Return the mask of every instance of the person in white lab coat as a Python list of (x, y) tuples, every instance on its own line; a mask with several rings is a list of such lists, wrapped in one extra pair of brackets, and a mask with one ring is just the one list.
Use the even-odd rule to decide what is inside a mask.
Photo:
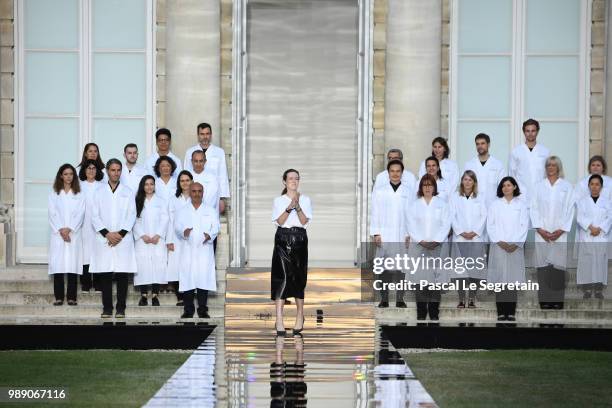
[(79, 172), (79, 176), (81, 191), (85, 199), (85, 216), (82, 229), (83, 251), (83, 273), (81, 276), (81, 287), (83, 292), (89, 292), (93, 286), (95, 291), (101, 291), (98, 275), (89, 273), (90, 262), (96, 238), (96, 233), (91, 222), (92, 208), (93, 204), (92, 200), (95, 191), (99, 186), (104, 184), (103, 180), (104, 174), (101, 167), (98, 167), (98, 162), (94, 160), (86, 160), (81, 168)]
[[(408, 170), (404, 168), (401, 177), (401, 183), (405, 186), (409, 186), (413, 189), (417, 188), (416, 187), (416, 179), (414, 175)], [(374, 185), (373, 190), (380, 186), (384, 186), (388, 185), (390, 177), (389, 176), (388, 170), (385, 169), (376, 176)], [(393, 148), (388, 151), (387, 156), (387, 163), (390, 163), (391, 161), (398, 160), (403, 162), (403, 154), (401, 150)]]
[(151, 306), (160, 306), (158, 297), (161, 284), (166, 284), (167, 252), (165, 238), (167, 232), (169, 219), (167, 202), (155, 193), (155, 178), (149, 174), (142, 178), (135, 198), (136, 210), (136, 219), (133, 230), (137, 268), (137, 272), (134, 278), (134, 285), (140, 287), (141, 298), (138, 306), (147, 306), (148, 302), (147, 294), (150, 284), (152, 293)]
[[(193, 177), (194, 182), (198, 182), (204, 186), (205, 192), (204, 201), (206, 205), (214, 208), (219, 214), (221, 202), (220, 195), (220, 188), (218, 180), (214, 173), (205, 153), (199, 150), (197, 150), (192, 153), (192, 165), (193, 169), (191, 173)], [(216, 240), (214, 244), (215, 252), (216, 250)]]
[(590, 158), (588, 166), (588, 175), (583, 178), (576, 184), (575, 193), (575, 200), (577, 202), (584, 197), (590, 197), (589, 180), (592, 175), (599, 175), (602, 177), (603, 183), (601, 194), (600, 194), (612, 199), (612, 177), (607, 176), (607, 163), (603, 156), (595, 155)]
[[(417, 199), (408, 206), (406, 216), (410, 241), (409, 253), (412, 258), (422, 257), (428, 266), (419, 268), (415, 271), (410, 271), (407, 280), (418, 283), (424, 280), (430, 283), (446, 283), (450, 281), (450, 274), (438, 264), (441, 256), (445, 252), (443, 247), (446, 246), (451, 226), (451, 215), (448, 202), (438, 196), (436, 178), (430, 174), (425, 174), (420, 180), (417, 195)], [(417, 320), (425, 320), (428, 313), (431, 320), (439, 320), (439, 305), (442, 293), (438, 290), (423, 288), (415, 291), (417, 314)]]
[(591, 298), (593, 292), (596, 299), (603, 299), (603, 287), (607, 285), (608, 269), (608, 258), (607, 253), (608, 237), (612, 224), (612, 201), (607, 197), (601, 194), (604, 184), (603, 177), (599, 175), (592, 175), (589, 179), (590, 195), (579, 200), (577, 204), (577, 216), (578, 232), (577, 236), (578, 248), (577, 283), (583, 290), (585, 299)]
[[(482, 195), (476, 174), (472, 170), (468, 170), (463, 173), (458, 192), (452, 195), (450, 202), (452, 218), (452, 229), (453, 233), (452, 254), (455, 259), (462, 258), (462, 260), (482, 258), (484, 261), (486, 253), (485, 231), (487, 211), (486, 198)], [(479, 285), (481, 280), (486, 279), (486, 268), (476, 267), (468, 269), (464, 267), (465, 263), (461, 263), (460, 268), (455, 270), (454, 278), (465, 281), (466, 285), (471, 284)], [(461, 285), (458, 291), (459, 299), (458, 308), (466, 308), (465, 299), (466, 291), (462, 289), (465, 285)], [(477, 289), (469, 289), (468, 308), (475, 308)]]
[[(452, 193), (454, 192), (454, 188), (451, 187), (451, 183), (447, 179), (443, 178), (443, 176), (438, 159), (432, 155), (425, 160), (426, 174), (428, 174), (435, 178), (436, 182), (437, 196), (438, 198), (448, 202)], [(422, 176), (420, 176), (420, 177), (422, 181)]]
[(173, 159), (168, 156), (160, 156), (156, 161), (153, 167), (153, 174), (156, 176), (155, 181), (155, 193), (168, 202), (174, 194), (176, 190), (176, 177), (172, 176), (175, 173), (176, 165)]
[[(451, 191), (454, 191), (459, 182), (459, 169), (457, 163), (449, 158), (450, 154), (450, 149), (446, 140), (442, 137), (435, 137), (432, 142), (432, 156), (436, 158), (438, 161), (441, 172), (441, 176), (438, 178), (443, 178), (448, 184)], [(423, 175), (428, 172), (426, 166), (426, 160), (421, 163), (419, 169), (419, 178), (422, 178)], [(442, 193), (439, 185), (438, 187), (440, 192)]]
[(572, 185), (564, 179), (563, 164), (557, 156), (550, 156), (545, 163), (547, 177), (537, 183), (531, 202), (530, 211), (531, 225), (536, 229), (534, 258), (539, 285), (538, 297), (541, 309), (562, 309), (563, 305), (568, 254), (567, 241), (567, 236), (572, 226), (574, 215), (574, 194)]
[(545, 177), (545, 161), (550, 155), (550, 150), (540, 143), (537, 143), (537, 137), (540, 130), (540, 126), (539, 122), (533, 119), (528, 119), (523, 123), (522, 128), (525, 138), (525, 142), (515, 147), (512, 151), (509, 158), (509, 164), (508, 175), (513, 177), (518, 183), (525, 204), (529, 207), (532, 196), (535, 190), (535, 185)]
[(55, 300), (54, 305), (59, 306), (63, 304), (64, 298), (64, 275), (67, 274), (67, 285), (66, 296), (68, 305), (77, 305), (77, 276), (82, 274), (83, 256), (82, 229), (85, 212), (85, 199), (81, 191), (75, 168), (69, 164), (63, 164), (57, 172), (53, 186), (53, 191), (49, 194), (48, 205), (48, 216), (50, 227), (50, 233), (48, 263), (48, 273), (54, 277), (54, 292)]
[(272, 215), (272, 222), (278, 227), (275, 234), (271, 270), (271, 298), (275, 303), (276, 316), (275, 327), (277, 336), (282, 336), (286, 334), (283, 317), (283, 307), (287, 298), (294, 297), (296, 305), (296, 319), (293, 331), (293, 335), (299, 335), (304, 327), (304, 294), (307, 281), (308, 255), (308, 240), (306, 229), (312, 219), (312, 207), (310, 198), (298, 191), (300, 180), (299, 172), (294, 169), (287, 169), (283, 174), (282, 179), (285, 186), (280, 196), (274, 199)]
[(121, 183), (130, 188), (131, 191), (135, 194), (138, 188), (141, 178), (150, 172), (144, 167), (137, 164), (139, 154), (137, 145), (133, 143), (127, 143), (124, 148), (124, 157), (126, 161), (121, 172)]
[[(413, 189), (414, 183), (405, 184), (402, 180), (405, 165), (399, 160), (390, 160), (387, 165), (387, 170), (389, 181), (384, 185), (380, 185), (372, 191), (372, 204), (370, 232), (377, 247), (375, 256), (393, 258), (398, 254), (403, 254), (408, 236), (406, 213), (406, 208), (416, 197)], [(382, 273), (383, 282), (400, 282), (403, 278), (401, 271), (393, 270), (387, 270)], [(403, 300), (404, 290), (397, 290), (395, 294), (396, 298), (396, 307), (404, 308), (408, 306)], [(384, 308), (389, 306), (389, 293), (386, 289), (381, 291), (381, 299), (378, 307)]]
[[(508, 175), (500, 181), (497, 192), (498, 199), (494, 201), (488, 209), (487, 220), (487, 232), (490, 242), (490, 246), (487, 283), (522, 283), (526, 281), (525, 274), (524, 244), (527, 237), (529, 225), (529, 212), (524, 200), (520, 199), (521, 191), (516, 180)], [(517, 294), (516, 290), (504, 290), (496, 293), (496, 304), (498, 320), (515, 321)]]
[[(193, 166), (191, 161), (193, 152), (197, 150), (202, 151), (206, 154), (207, 165), (216, 176), (219, 183), (219, 194), (222, 199), (230, 198), (229, 182), (225, 154), (223, 149), (211, 143), (212, 139), (212, 128), (210, 124), (206, 123), (199, 123), (197, 127), (198, 144), (190, 148), (186, 152), (184, 162), (184, 169), (188, 170), (193, 173)], [(223, 214), (225, 210), (225, 202), (223, 199), (219, 204), (220, 213)]]
[(181, 159), (173, 153), (171, 151), (171, 138), (172, 136), (170, 130), (166, 128), (161, 128), (156, 131), (155, 135), (157, 151), (150, 155), (145, 162), (145, 167), (150, 174), (155, 174), (154, 168), (157, 161), (161, 156), (167, 156), (172, 159), (175, 164), (174, 169), (171, 175), (176, 178), (182, 169)]
[(116, 318), (124, 318), (125, 314), (128, 285), (128, 274), (137, 272), (132, 231), (136, 217), (136, 210), (133, 192), (129, 188), (120, 182), (122, 163), (115, 158), (108, 160), (106, 168), (109, 181), (97, 189), (94, 194), (92, 212), (92, 225), (97, 232), (95, 245), (92, 255), (90, 267), (90, 273), (96, 273), (100, 274), (103, 307), (102, 318), (108, 318), (112, 316), (113, 307), (112, 300), (112, 291), (113, 273), (117, 284)]
[(176, 234), (184, 241), (179, 273), (179, 290), (183, 292), (184, 310), (181, 318), (192, 318), (195, 312), (194, 301), (194, 295), (197, 291), (198, 308), (197, 313), (199, 318), (209, 318), (207, 303), (208, 291), (216, 291), (216, 275), (215, 260), (212, 243), (220, 228), (218, 216), (213, 208), (206, 206), (203, 200), (204, 188), (200, 183), (194, 182), (190, 184), (190, 203), (185, 205), (176, 215), (174, 226)]
[(496, 194), (499, 181), (506, 175), (506, 171), (505, 167), (501, 161), (489, 154), (490, 142), (490, 138), (487, 134), (479, 133), (475, 138), (475, 143), (477, 152), (477, 156), (465, 163), (464, 171), (470, 170), (474, 172), (478, 180), (478, 195), (485, 200), (487, 206), (497, 198)]
[(87, 160), (92, 160), (96, 162), (96, 167), (100, 168), (102, 169), (103, 177), (102, 181), (106, 182), (108, 180), (105, 169), (105, 164), (102, 159), (100, 154), (98, 145), (95, 143), (87, 143), (83, 150), (82, 157), (80, 163), (76, 167), (77, 174), (79, 174), (84, 165)]
[(166, 234), (166, 246), (168, 250), (168, 261), (165, 280), (172, 286), (177, 298), (177, 306), (184, 306), (183, 295), (179, 289), (179, 274), (184, 244), (186, 242), (174, 231), (174, 222), (178, 213), (186, 204), (190, 203), (190, 186), (193, 180), (191, 173), (186, 170), (182, 170), (178, 176), (175, 188), (175, 192), (168, 202), (169, 216), (168, 230)]

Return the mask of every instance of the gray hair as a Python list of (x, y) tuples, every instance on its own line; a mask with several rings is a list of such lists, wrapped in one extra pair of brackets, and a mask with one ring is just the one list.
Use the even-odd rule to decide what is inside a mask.
[(389, 154), (394, 153), (398, 153), (400, 156), (400, 160), (403, 160), (403, 154), (401, 150), (396, 148), (393, 148), (389, 150), (387, 154), (387, 159), (389, 155)]
[(554, 155), (547, 158), (545, 163), (545, 167), (552, 163), (553, 164), (557, 166), (559, 179), (560, 178), (564, 178), (564, 172), (563, 165), (561, 159), (557, 156), (554, 156)]

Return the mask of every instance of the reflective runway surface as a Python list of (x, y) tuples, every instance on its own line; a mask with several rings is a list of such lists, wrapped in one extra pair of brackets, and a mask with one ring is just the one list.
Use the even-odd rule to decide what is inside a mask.
[[(312, 274), (315, 291), (307, 292), (306, 322), (303, 336), (292, 336), (295, 305), (286, 305), (285, 327), (288, 333), (285, 337), (275, 337), (272, 302), (264, 300), (270, 295), (262, 290), (257, 296), (247, 289), (264, 285), (265, 274), (228, 274), (228, 289), (227, 300), (225, 324), (217, 327), (213, 333), (149, 402), (146, 406), (251, 407), (388, 407), (436, 407), (435, 403), (388, 341), (382, 338), (376, 326), (372, 305), (353, 302), (330, 301), (326, 286), (338, 285), (330, 274), (319, 271)], [(350, 280), (350, 270), (336, 276)], [(250, 280), (252, 285), (244, 284)]]

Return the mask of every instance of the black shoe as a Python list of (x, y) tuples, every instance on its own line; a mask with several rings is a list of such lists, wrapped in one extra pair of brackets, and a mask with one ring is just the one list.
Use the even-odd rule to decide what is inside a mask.
[(592, 295), (590, 291), (585, 291), (583, 295), (583, 299), (590, 299)]
[(103, 311), (101, 315), (101, 318), (111, 318), (112, 316), (112, 311)]
[(417, 320), (421, 321), (422, 320), (426, 320), (426, 316), (417, 316)]
[(125, 311), (116, 311), (115, 316), (115, 318), (125, 318)]
[(558, 310), (560, 310), (564, 308), (564, 304), (561, 302), (562, 303), (557, 303), (553, 304), (553, 309)]
[(184, 312), (181, 316), (182, 319), (189, 319), (194, 317), (193, 313), (190, 313)]
[(551, 309), (551, 305), (547, 303), (540, 303), (540, 308), (543, 309)]
[(389, 305), (388, 301), (381, 301), (378, 305), (379, 308), (388, 308), (389, 306)]
[(505, 315), (498, 315), (497, 318), (498, 321), (506, 321), (507, 319)]
[(55, 300), (53, 303), (54, 306), (62, 306), (63, 304), (63, 300)]
[(181, 300), (177, 302), (176, 305), (177, 306), (183, 307), (184, 306), (184, 302)]
[(470, 300), (468, 304), (468, 308), (476, 308), (474, 300)]
[(208, 315), (207, 309), (198, 309), (197, 312), (199, 318), (210, 318), (209, 313)]
[(159, 300), (157, 296), (153, 297), (151, 302), (152, 306), (160, 306), (160, 304)]
[(88, 287), (82, 286), (81, 289), (82, 292), (88, 293), (91, 289), (91, 287)]
[(457, 306), (457, 308), (461, 309), (465, 308), (465, 303), (462, 301), (460, 301)]
[(396, 307), (399, 308), (407, 308), (407, 304), (403, 301), (397, 301), (396, 303)]
[(75, 300), (68, 300), (67, 303), (70, 306), (77, 306), (77, 301)]
[(506, 318), (507, 321), (516, 321), (516, 319), (514, 315), (507, 315)]
[(430, 320), (433, 321), (439, 321), (439, 316), (430, 316)]
[(148, 301), (147, 297), (143, 296), (142, 295), (139, 301), (138, 306), (146, 306), (148, 305)]

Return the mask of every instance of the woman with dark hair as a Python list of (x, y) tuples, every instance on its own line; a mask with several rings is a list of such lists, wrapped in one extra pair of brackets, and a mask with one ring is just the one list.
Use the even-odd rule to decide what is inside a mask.
[[(456, 188), (459, 181), (459, 171), (457, 163), (449, 158), (450, 154), (450, 149), (445, 138), (441, 137), (435, 137), (432, 142), (432, 152), (431, 156), (435, 157), (438, 160), (441, 173), (440, 177), (446, 180), (452, 191)], [(420, 166), (419, 171), (419, 176), (420, 178), (427, 172), (426, 161), (423, 161)]]
[(77, 173), (81, 174), (81, 169), (84, 167), (87, 160), (91, 160), (95, 161), (97, 168), (102, 169), (103, 177), (102, 181), (107, 181), (107, 178), (105, 170), (105, 164), (101, 158), (98, 145), (95, 143), (88, 143), (84, 146), (82, 157), (80, 163), (76, 166)]
[(280, 197), (275, 198), (273, 206), (272, 221), (278, 227), (276, 231), (271, 270), (271, 299), (275, 301), (276, 309), (276, 316), (275, 329), (278, 336), (284, 336), (286, 332), (284, 327), (283, 316), (283, 307), (287, 298), (294, 297), (297, 309), (295, 325), (293, 329), (293, 335), (299, 335), (304, 327), (304, 292), (307, 280), (308, 242), (306, 228), (312, 219), (312, 211), (310, 198), (298, 192), (300, 177), (299, 172), (294, 169), (289, 169), (284, 172), (282, 177), (284, 188)]
[(607, 197), (601, 194), (605, 183), (601, 175), (594, 174), (589, 177), (589, 196), (581, 198), (577, 204), (577, 222), (578, 226), (577, 236), (578, 250), (577, 283), (582, 287), (584, 300), (591, 298), (593, 292), (596, 299), (603, 299), (603, 288), (607, 285), (608, 269), (608, 258), (607, 254), (608, 240), (608, 234), (612, 226), (612, 201)]
[(451, 185), (448, 180), (443, 177), (439, 162), (437, 158), (433, 156), (425, 159), (426, 173), (432, 176), (436, 180), (437, 192), (438, 198), (448, 201), (453, 191)]
[[(498, 199), (493, 202), (488, 210), (487, 221), (487, 232), (491, 244), (488, 262), (488, 283), (526, 283), (525, 270), (524, 245), (526, 240), (529, 226), (529, 213), (525, 201), (520, 198), (521, 193), (517, 181), (512, 177), (503, 177), (498, 186), (497, 191)], [(504, 290), (496, 293), (496, 303), (498, 320), (515, 321), (517, 294), (516, 290)]]
[(65, 298), (64, 285), (64, 274), (68, 274), (66, 294), (68, 305), (77, 305), (77, 276), (82, 274), (83, 257), (81, 231), (85, 214), (85, 201), (81, 191), (75, 168), (69, 164), (63, 164), (57, 172), (53, 186), (53, 191), (49, 194), (48, 205), (48, 215), (51, 232), (49, 243), (48, 272), (54, 276), (54, 294), (55, 298), (54, 305), (61, 306)]
[(136, 220), (133, 231), (137, 269), (137, 273), (134, 277), (134, 285), (140, 287), (141, 298), (138, 305), (147, 307), (148, 301), (147, 296), (149, 285), (151, 286), (152, 296), (151, 306), (160, 306), (158, 297), (160, 284), (166, 284), (167, 252), (165, 238), (167, 233), (169, 216), (167, 202), (155, 193), (155, 177), (146, 174), (141, 180), (135, 197), (136, 209)]
[(179, 267), (182, 255), (182, 251), (185, 241), (176, 235), (174, 228), (174, 224), (177, 214), (186, 204), (190, 203), (190, 186), (193, 180), (192, 174), (186, 170), (182, 170), (179, 174), (176, 180), (176, 189), (175, 194), (171, 196), (168, 202), (169, 216), (168, 230), (166, 234), (166, 246), (168, 250), (168, 261), (165, 280), (174, 288), (177, 299), (177, 306), (183, 306), (183, 297), (179, 290)]
[(96, 161), (87, 159), (84, 163), (79, 172), (80, 187), (85, 200), (85, 216), (82, 230), (83, 250), (83, 273), (81, 276), (81, 285), (82, 291), (87, 292), (93, 287), (95, 291), (100, 291), (101, 289), (97, 275), (88, 273), (93, 249), (96, 236), (96, 232), (91, 222), (92, 210), (92, 201), (95, 190), (103, 184), (102, 180), (104, 176), (102, 169), (98, 166)]
[[(450, 275), (445, 269), (434, 266), (435, 262), (427, 261), (429, 259), (439, 259), (445, 250), (451, 225), (451, 217), (449, 205), (446, 200), (440, 198), (437, 189), (437, 180), (430, 174), (426, 174), (420, 179), (417, 195), (417, 199), (408, 206), (406, 216), (410, 240), (409, 253), (414, 259), (424, 257), (426, 268), (422, 267), (410, 272), (406, 279), (413, 282), (427, 281), (427, 285), (450, 282)], [(433, 289), (426, 288), (415, 292), (417, 311), (417, 320), (425, 320), (428, 314), (431, 320), (439, 320), (439, 305), (441, 297), (441, 291)]]
[[(452, 253), (454, 258), (473, 259), (481, 258), (485, 259), (486, 251), (485, 234), (486, 216), (487, 218), (486, 198), (478, 192), (479, 183), (475, 172), (468, 170), (463, 173), (458, 191), (452, 195), (450, 202), (452, 217), (452, 228), (453, 232)], [(455, 271), (454, 278), (469, 284), (475, 283), (478, 287), (481, 280), (486, 279), (486, 268), (476, 268), (468, 269), (463, 267)], [(466, 291), (462, 289), (465, 285), (461, 285), (458, 291), (459, 301), (457, 308), (466, 308), (465, 298)], [(469, 291), (467, 308), (476, 308), (475, 304), (477, 289)]]
[(168, 156), (160, 156), (155, 163), (153, 170), (156, 177), (155, 180), (155, 188), (156, 194), (163, 198), (164, 200), (169, 201), (176, 189), (176, 178), (172, 176), (175, 171), (177, 166), (173, 159)]

